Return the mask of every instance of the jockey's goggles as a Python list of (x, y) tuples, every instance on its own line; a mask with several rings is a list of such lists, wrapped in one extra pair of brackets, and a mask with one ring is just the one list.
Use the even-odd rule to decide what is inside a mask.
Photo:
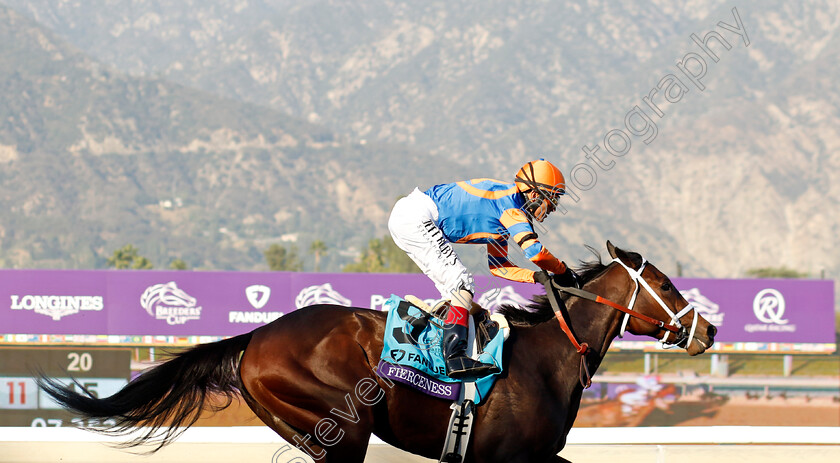
[(541, 197), (548, 200), (556, 208), (559, 201), (559, 198), (565, 194), (565, 189), (548, 190), (541, 188), (536, 188), (537, 194)]

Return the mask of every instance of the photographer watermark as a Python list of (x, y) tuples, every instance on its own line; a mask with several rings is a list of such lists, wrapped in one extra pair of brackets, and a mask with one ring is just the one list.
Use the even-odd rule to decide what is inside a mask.
[[(571, 168), (567, 180), (574, 188), (567, 187), (565, 195), (576, 203), (580, 201), (580, 195), (574, 191), (589, 191), (597, 184), (599, 170), (608, 171), (615, 166), (615, 158), (620, 158), (629, 153), (632, 145), (631, 135), (642, 139), (645, 144), (649, 144), (655, 140), (658, 135), (658, 128), (653, 118), (665, 118), (667, 106), (679, 103), (685, 95), (695, 88), (702, 93), (706, 88), (702, 81), (706, 75), (710, 65), (720, 61), (720, 52), (732, 50), (733, 44), (722, 33), (713, 29), (701, 37), (693, 33), (689, 36), (699, 50), (687, 52), (676, 64), (676, 72), (670, 73), (660, 78), (657, 84), (624, 116), (624, 128), (615, 128), (606, 132), (601, 143), (593, 145), (586, 144), (581, 149), (586, 160), (578, 163)], [(737, 8), (731, 9), (734, 25), (721, 20), (716, 25), (724, 32), (728, 32), (740, 38), (747, 48), (750, 44), (750, 40)], [(558, 210), (565, 215), (569, 210), (561, 204), (557, 204)], [(599, 151), (603, 148), (609, 155)]]
[[(600, 143), (582, 145), (585, 160), (571, 167), (566, 177), (565, 195), (576, 203), (580, 201), (579, 192), (591, 190), (597, 183), (599, 171), (608, 171), (615, 167), (615, 158), (625, 157), (630, 152), (634, 136), (649, 145), (657, 138), (659, 130), (655, 120), (664, 118), (670, 106), (678, 103), (695, 88), (701, 92), (707, 88), (703, 81), (712, 65), (720, 61), (722, 52), (733, 49), (733, 35), (740, 38), (747, 48), (750, 44), (750, 39), (736, 7), (731, 9), (733, 25), (722, 20), (717, 23), (716, 28), (701, 35), (692, 33), (690, 37), (698, 49), (686, 53), (676, 63), (674, 72), (665, 74), (647, 94), (624, 115), (624, 127), (608, 130)], [(357, 404), (370, 408), (385, 398), (386, 394), (378, 379), (392, 389), (394, 382), (381, 376), (377, 378), (362, 378), (355, 386), (354, 390), (345, 394), (345, 403), (328, 411), (330, 416), (322, 418), (314, 425), (310, 434), (292, 436), (293, 443), (282, 446), (274, 455), (271, 463), (295, 463), (308, 461), (294, 452), (294, 447), (316, 461), (324, 459), (329, 449), (345, 438), (347, 426), (359, 425), (361, 418)], [(498, 229), (494, 239), (487, 240), (489, 269), (481, 267), (480, 272), (503, 278), (516, 279), (512, 273), (519, 269), (510, 259), (514, 254), (528, 258), (523, 251), (523, 245), (548, 232), (548, 228), (528, 211), (524, 211), (535, 233), (518, 239), (505, 228)], [(426, 232), (436, 234), (431, 241), (438, 244), (437, 250), (442, 260), (458, 262), (457, 254), (433, 223), (426, 223)], [(557, 198), (550, 198), (555, 209), (565, 215), (569, 211)], [(501, 291), (492, 277), (485, 291)], [(514, 241), (518, 246), (508, 246), (508, 240)], [(512, 248), (520, 249), (510, 253)]]
[[(314, 427), (314, 437), (320, 450), (313, 448), (312, 435), (307, 433), (303, 436), (297, 435), (293, 436), (295, 447), (314, 460), (320, 460), (325, 458), (327, 451), (324, 447), (332, 447), (341, 441), (345, 436), (345, 432), (339, 423), (338, 419), (342, 420), (342, 424), (358, 424), (360, 420), (360, 415), (355, 403), (356, 402), (365, 407), (372, 407), (381, 401), (385, 396), (385, 392), (375, 378), (367, 377), (358, 381), (354, 388), (352, 397), (349, 392), (345, 394), (345, 407), (339, 408), (332, 408), (329, 413), (336, 418), (326, 417), (318, 421)], [(306, 463), (305, 459), (299, 456), (283, 457), (288, 452), (294, 452), (292, 446), (288, 444), (283, 446), (274, 453), (271, 463)], [(390, 389), (395, 383), (384, 377), (379, 377)]]

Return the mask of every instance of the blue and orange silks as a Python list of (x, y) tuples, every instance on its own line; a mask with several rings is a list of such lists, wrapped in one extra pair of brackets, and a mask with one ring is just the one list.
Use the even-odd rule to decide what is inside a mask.
[(449, 241), (454, 243), (487, 244), (489, 269), (495, 275), (509, 280), (534, 283), (534, 271), (515, 266), (508, 258), (508, 239), (512, 240), (521, 247), (526, 257), (542, 269), (555, 273), (564, 273), (565, 265), (548, 251), (540, 242), (523, 207), (524, 199), (515, 184), (484, 178), (438, 185), (424, 191), (437, 205), (439, 215), (436, 224)]

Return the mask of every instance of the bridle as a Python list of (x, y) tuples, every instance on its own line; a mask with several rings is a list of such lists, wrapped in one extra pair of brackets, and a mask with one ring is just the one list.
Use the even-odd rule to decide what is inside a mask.
[[(567, 287), (556, 285), (551, 278), (547, 278), (545, 285), (548, 298), (562, 329), (570, 340), (581, 357), (580, 380), (585, 389), (591, 385), (591, 379), (585, 359), (589, 347), (587, 343), (579, 343), (573, 333), (566, 320), (560, 305), (557, 300), (556, 292), (562, 292), (608, 306), (625, 313), (618, 337), (623, 337), (629, 318), (633, 317), (654, 325), (664, 330), (664, 334), (659, 341), (663, 348), (684, 347), (688, 346), (694, 337), (698, 319), (698, 314), (694, 306), (689, 303), (675, 314), (654, 291), (642, 276), (647, 261), (643, 259), (639, 270), (635, 270), (626, 265), (616, 257), (613, 261), (620, 264), (628, 273), (635, 287), (627, 307), (621, 305), (590, 292), (573, 287)], [(646, 315), (633, 310), (642, 287), (643, 287), (660, 306), (671, 318), (669, 323)], [(680, 319), (688, 313), (694, 311), (693, 321), (690, 330), (681, 324)], [(673, 332), (674, 341), (668, 341)]]
[[(642, 276), (645, 267), (648, 262), (643, 258), (642, 263), (638, 271), (631, 268), (617, 258), (612, 260), (625, 268), (636, 286), (630, 301), (627, 307), (632, 311), (637, 297), (640, 292), (640, 288), (644, 288), (650, 295), (671, 318), (670, 324), (666, 325), (661, 320), (654, 323), (666, 330), (663, 336), (659, 341), (663, 348), (685, 347), (689, 345), (694, 337), (699, 316), (695, 307), (689, 302), (677, 313), (673, 312), (652, 289)], [(642, 315), (635, 312), (625, 312), (625, 316), (618, 337), (623, 337), (630, 316)], [(690, 312), (693, 312), (693, 318), (690, 330), (681, 324), (680, 319)], [(668, 342), (671, 332), (675, 334), (675, 339)], [(676, 327), (676, 331), (670, 329)]]

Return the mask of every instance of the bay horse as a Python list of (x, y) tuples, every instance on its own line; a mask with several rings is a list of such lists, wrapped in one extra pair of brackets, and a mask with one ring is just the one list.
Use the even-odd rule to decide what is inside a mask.
[[(385, 312), (331, 305), (314, 305), (291, 313), (249, 333), (213, 343), (196, 346), (147, 371), (109, 398), (97, 398), (88, 391), (78, 392), (42, 375), (38, 384), (65, 408), (88, 418), (114, 419), (115, 425), (98, 431), (127, 435), (141, 425), (141, 435), (125, 445), (157, 444), (156, 450), (170, 442), (196, 421), (203, 408), (210, 407), (211, 397), (227, 396), (226, 405), (239, 394), (264, 423), (319, 463), (363, 463), (371, 434), (398, 448), (437, 460), (443, 447), (450, 414), (450, 402), (434, 398), (375, 375), (382, 348), (386, 317)], [(501, 309), (512, 325), (503, 360), (504, 369), (485, 402), (477, 408), (465, 462), (567, 462), (558, 455), (577, 416), (584, 387), (578, 373), (581, 357), (557, 322), (546, 296), (539, 295), (528, 308), (507, 306)], [(635, 312), (669, 323), (680, 317), (679, 324), (691, 327), (691, 337), (673, 338), (660, 326), (631, 317), (625, 326), (628, 332), (660, 338), (667, 344), (680, 344), (690, 356), (701, 354), (713, 344), (716, 328), (694, 312), (686, 313), (687, 302), (664, 274), (636, 253), (624, 251), (606, 242), (612, 261), (604, 265), (600, 259), (584, 264), (580, 274), (585, 291), (631, 306)], [(566, 296), (568, 321), (578, 339), (592, 347), (584, 359), (593, 375), (614, 339), (623, 329), (622, 313), (606, 305), (575, 296)], [(631, 272), (642, 269), (635, 281)]]

